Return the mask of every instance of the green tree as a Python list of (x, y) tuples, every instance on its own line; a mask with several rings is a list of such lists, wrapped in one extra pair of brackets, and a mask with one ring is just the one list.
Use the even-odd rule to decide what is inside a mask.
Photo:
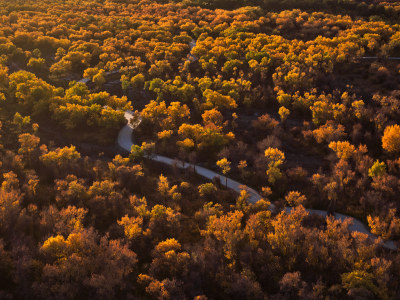
[(384, 162), (380, 162), (378, 159), (371, 167), (368, 171), (368, 175), (372, 178), (379, 176), (380, 176), (386, 173), (386, 166)]

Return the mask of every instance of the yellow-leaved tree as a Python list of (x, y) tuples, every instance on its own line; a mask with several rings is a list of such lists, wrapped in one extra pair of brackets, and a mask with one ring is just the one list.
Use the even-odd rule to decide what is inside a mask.
[(400, 150), (400, 126), (396, 124), (396, 125), (387, 126), (384, 131), (384, 134), (382, 138), (382, 145), (383, 149), (389, 152), (394, 153), (398, 153)]
[(273, 185), (276, 181), (282, 177), (282, 175), (281, 171), (279, 167), (283, 164), (285, 160), (285, 156), (283, 152), (278, 149), (269, 147), (265, 151), (265, 157), (267, 158), (268, 162), (268, 167), (267, 171), (268, 181)]

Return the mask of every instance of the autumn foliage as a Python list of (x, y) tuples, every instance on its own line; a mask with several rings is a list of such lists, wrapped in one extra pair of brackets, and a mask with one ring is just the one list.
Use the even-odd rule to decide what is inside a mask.
[[(397, 247), (400, 237), (400, 128), (398, 124), (400, 117), (400, 3), (395, 1), (299, 1), (253, 0), (249, 1), (203, 0), (167, 1), (145, 0), (35, 0), (0, 1), (0, 299), (400, 299), (400, 256)], [(131, 111), (134, 143), (129, 154), (115, 143), (119, 130), (126, 125), (125, 111)], [(196, 168), (208, 168), (220, 175), (208, 181), (196, 173)], [(174, 159), (171, 166), (152, 161), (156, 154)], [(362, 222), (355, 224), (335, 217), (339, 213), (349, 215)], [(244, 184), (234, 191), (229, 188), (236, 181)], [(263, 197), (255, 204), (253, 188)], [(327, 217), (309, 211), (327, 211)], [(365, 234), (360, 223), (369, 229), (372, 235)]]

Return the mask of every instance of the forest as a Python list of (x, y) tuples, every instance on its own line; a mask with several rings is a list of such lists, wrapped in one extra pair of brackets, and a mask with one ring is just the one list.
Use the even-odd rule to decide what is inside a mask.
[[(175, 0), (0, 0), (0, 299), (166, 299), (274, 299), (400, 299), (400, 31), (400, 3), (396, 0), (284, 0)], [(123, 133), (128, 135), (128, 149), (119, 142)]]

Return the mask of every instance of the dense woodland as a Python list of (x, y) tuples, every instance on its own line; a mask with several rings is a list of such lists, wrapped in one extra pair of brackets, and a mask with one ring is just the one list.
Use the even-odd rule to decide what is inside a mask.
[[(264, 1), (192, 0), (177, 1), (129, 0), (0, 0), (0, 179), (0, 299), (400, 299), (400, 251), (383, 248), (383, 240), (400, 241), (400, 1), (311, 0)], [(154, 152), (212, 169), (254, 188), (264, 196), (255, 205), (248, 202), (249, 194), (244, 187), (240, 194), (225, 188), (224, 176), (208, 182), (189, 169), (183, 170), (152, 162), (149, 158)], [(126, 123), (125, 110), (132, 110), (140, 123), (134, 132), (135, 145), (128, 154), (118, 148), (115, 141), (119, 131)], [(349, 230), (350, 221), (340, 222), (333, 217), (335, 212), (350, 215), (364, 222), (378, 239)], [(332, 215), (326, 219), (306, 212), (305, 208), (326, 210)], [(294, 207), (289, 214), (283, 210), (284, 206)], [(277, 209), (269, 210), (271, 202)]]

